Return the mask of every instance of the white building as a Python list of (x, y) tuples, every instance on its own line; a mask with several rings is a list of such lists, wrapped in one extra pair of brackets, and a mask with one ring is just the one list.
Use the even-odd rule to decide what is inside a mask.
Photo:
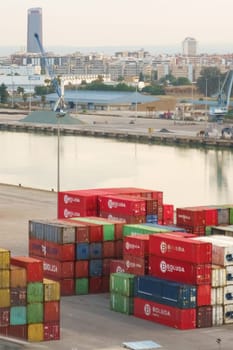
[(186, 37), (182, 43), (183, 53), (184, 56), (195, 56), (197, 52), (197, 42), (194, 38), (190, 37)]

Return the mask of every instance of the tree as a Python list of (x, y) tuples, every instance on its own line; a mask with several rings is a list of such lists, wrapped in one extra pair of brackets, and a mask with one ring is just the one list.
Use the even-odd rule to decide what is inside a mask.
[(17, 88), (17, 93), (21, 95), (22, 94), (24, 93), (24, 88), (19, 86)]
[(209, 97), (217, 94), (219, 90), (220, 83), (222, 80), (223, 76), (220, 71), (219, 68), (215, 67), (206, 67), (201, 70), (200, 75), (200, 76), (197, 80), (197, 87), (199, 91), (199, 92), (206, 96), (206, 95)]
[(191, 84), (188, 78), (184, 77), (179, 77), (176, 79), (176, 83), (175, 81), (174, 85), (179, 86), (189, 85)]
[(6, 103), (8, 99), (9, 93), (8, 93), (6, 85), (3, 82), (0, 87), (0, 102), (2, 103)]

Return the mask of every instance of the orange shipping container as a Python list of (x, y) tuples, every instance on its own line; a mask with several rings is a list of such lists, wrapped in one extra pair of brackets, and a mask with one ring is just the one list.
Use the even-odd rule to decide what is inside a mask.
[(10, 284), (11, 288), (25, 288), (27, 284), (27, 278), (26, 269), (18, 266), (11, 265), (10, 268)]

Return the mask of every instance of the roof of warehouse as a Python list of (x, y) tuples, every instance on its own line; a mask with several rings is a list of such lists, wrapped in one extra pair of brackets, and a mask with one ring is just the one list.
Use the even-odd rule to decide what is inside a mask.
[[(124, 92), (118, 91), (120, 92), (104, 91), (77, 90), (67, 91), (66, 89), (64, 98), (67, 102), (82, 103), (105, 104), (125, 104), (146, 103), (160, 100), (159, 98), (142, 94), (138, 92)], [(48, 101), (53, 101), (57, 100), (57, 94), (53, 93), (46, 96)]]
[[(47, 124), (58, 124), (58, 122), (57, 113), (53, 111), (34, 111), (24, 118), (19, 121), (21, 122), (38, 123)], [(77, 118), (75, 118), (71, 117), (68, 113), (61, 118), (59, 118), (60, 124), (82, 124), (84, 123)]]

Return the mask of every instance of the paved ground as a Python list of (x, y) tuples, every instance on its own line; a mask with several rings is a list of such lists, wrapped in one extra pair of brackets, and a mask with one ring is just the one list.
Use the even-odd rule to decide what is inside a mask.
[[(232, 350), (233, 338), (233, 325), (211, 328), (198, 329), (187, 331), (181, 331), (149, 322), (129, 316), (114, 312), (109, 309), (109, 294), (93, 295), (63, 297), (61, 303), (61, 340), (36, 344), (30, 344), (26, 347), (30, 349), (73, 350), (118, 350), (122, 349), (122, 343), (134, 341), (151, 340), (161, 345), (163, 350)], [(56, 217), (56, 193), (0, 184), (0, 221), (1, 225), (0, 234), (0, 247), (10, 249), (13, 256), (22, 255), (28, 255), (28, 220), (33, 219), (51, 219)], [(220, 345), (215, 342), (218, 337), (222, 340)], [(0, 341), (0, 349), (10, 349), (2, 346)]]

